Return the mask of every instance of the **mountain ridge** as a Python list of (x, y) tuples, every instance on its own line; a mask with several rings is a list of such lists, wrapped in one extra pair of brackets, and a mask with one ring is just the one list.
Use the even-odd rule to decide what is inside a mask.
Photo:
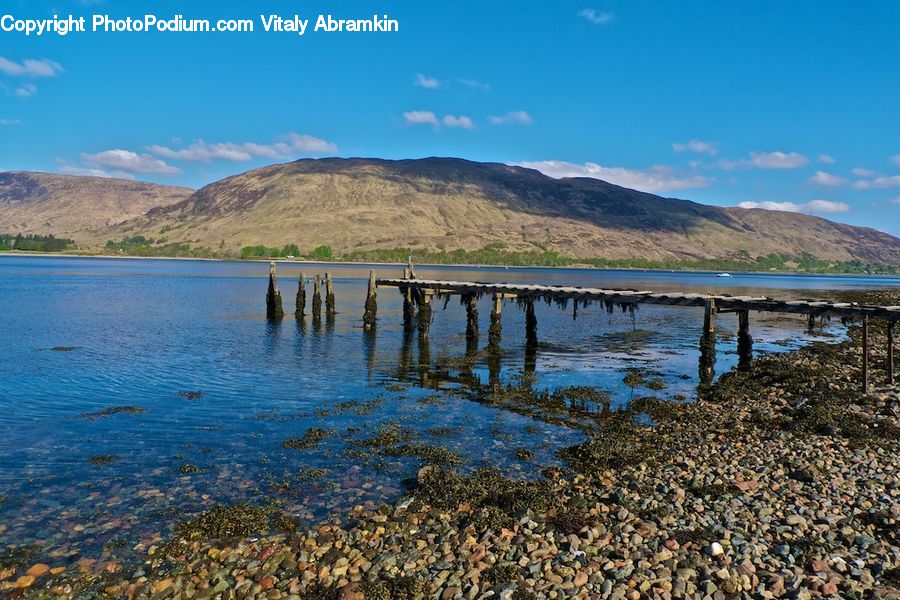
[[(93, 244), (136, 236), (206, 248), (233, 255), (245, 246), (297, 244), (304, 253), (320, 245), (332, 246), (337, 254), (402, 246), (427, 250), (478, 249), (497, 243), (516, 251), (550, 250), (574, 258), (640, 258), (654, 260), (688, 260), (763, 256), (771, 253), (808, 254), (829, 261), (859, 260), (900, 266), (900, 239), (884, 233), (798, 213), (711, 206), (676, 198), (667, 198), (589, 178), (554, 179), (525, 167), (441, 157), (396, 160), (357, 158), (305, 159), (257, 168), (221, 179), (188, 194), (166, 190), (166, 201), (124, 219), (72, 233), (80, 243)], [(4, 188), (0, 178), (0, 233), (6, 221), (2, 203)]]

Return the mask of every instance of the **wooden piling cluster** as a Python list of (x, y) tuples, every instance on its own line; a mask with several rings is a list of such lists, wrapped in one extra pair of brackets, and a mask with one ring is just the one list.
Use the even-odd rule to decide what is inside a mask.
[[(275, 262), (270, 262), (269, 284), (266, 299), (266, 311), (268, 319), (281, 319), (284, 315), (281, 294), (278, 287)], [(307, 278), (306, 274), (301, 272), (298, 278), (298, 289), (296, 294), (294, 315), (299, 319), (304, 318), (307, 297), (306, 284)], [(322, 277), (318, 273), (314, 277), (312, 302), (311, 304), (313, 319), (321, 319), (322, 311)], [(325, 313), (330, 318), (336, 314), (333, 280), (330, 273), (326, 273), (324, 279), (326, 296), (325, 301)]]

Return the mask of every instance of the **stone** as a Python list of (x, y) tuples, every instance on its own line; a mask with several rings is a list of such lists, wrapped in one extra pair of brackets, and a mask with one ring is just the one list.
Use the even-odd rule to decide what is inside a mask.
[(50, 568), (48, 565), (42, 563), (38, 563), (29, 568), (26, 572), (26, 574), (35, 577), (39, 577), (49, 572)]

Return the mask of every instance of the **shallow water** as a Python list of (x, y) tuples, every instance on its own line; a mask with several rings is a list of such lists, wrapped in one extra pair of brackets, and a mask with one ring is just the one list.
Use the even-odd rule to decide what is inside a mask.
[[(276, 324), (266, 322), (264, 300), (267, 270), (265, 263), (0, 256), (0, 411), (0, 546), (38, 543), (41, 554), (59, 562), (82, 555), (96, 557), (102, 547), (116, 556), (215, 502), (278, 500), (306, 521), (403, 496), (402, 479), (413, 475), (420, 463), (414, 458), (373, 457), (345, 451), (381, 424), (395, 422), (416, 432), (416, 441), (456, 451), (467, 460), (464, 469), (491, 464), (525, 477), (556, 461), (554, 451), (582, 440), (585, 419), (561, 420), (532, 407), (488, 406), (462, 390), (496, 380), (553, 390), (578, 384), (607, 389), (613, 408), (625, 406), (632, 397), (657, 394), (691, 400), (697, 386), (701, 309), (644, 306), (634, 315), (591, 307), (572, 312), (544, 305), (536, 307), (541, 343), (534, 353), (525, 352), (523, 315), (511, 301), (503, 307), (503, 353), (499, 365), (465, 343), (465, 312), (456, 300), (436, 305), (430, 340), (425, 344), (403, 333), (399, 292), (380, 289), (377, 333), (364, 334), (360, 321), (369, 266), (280, 264), (279, 273), (287, 318)], [(780, 297), (815, 297), (817, 289), (895, 287), (899, 280), (886, 278), (742, 275), (726, 280), (711, 274), (561, 269), (421, 268), (417, 275), (426, 278), (761, 294)], [(811, 339), (838, 339), (844, 331), (837, 323), (808, 334), (804, 319), (753, 314), (750, 320), (756, 354), (795, 348)], [(292, 315), (297, 273), (330, 272), (334, 274), (338, 313), (334, 320), (296, 322)], [(719, 318), (716, 369), (720, 374), (737, 364), (734, 315)], [(314, 426), (333, 431), (316, 449), (285, 449), (282, 442)], [(663, 391), (629, 387), (622, 379), (634, 369), (665, 385)], [(90, 413), (130, 404), (146, 411), (99, 416)], [(487, 297), (479, 304), (484, 345), (490, 308)], [(515, 448), (534, 449), (534, 460), (518, 460)], [(400, 267), (377, 266), (380, 275), (398, 276)], [(183, 465), (196, 466), (198, 473), (181, 473)]]

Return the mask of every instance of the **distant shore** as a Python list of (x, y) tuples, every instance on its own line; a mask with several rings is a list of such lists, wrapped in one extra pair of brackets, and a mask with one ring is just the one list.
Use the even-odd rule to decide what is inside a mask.
[[(135, 256), (116, 254), (57, 253), (0, 251), (0, 256), (105, 259), (174, 261), (194, 261), (236, 263), (252, 263), (305, 264), (363, 266), (406, 266), (405, 262), (347, 261), (339, 260), (326, 261), (303, 259), (269, 258), (174, 257), (162, 256)], [(566, 270), (641, 272), (715, 274), (721, 272), (713, 269), (674, 269), (627, 267), (600, 267), (588, 264), (559, 266), (488, 264), (468, 263), (441, 263), (415, 262), (415, 266), (425, 268), (459, 268), (482, 269)], [(734, 270), (729, 274), (750, 275), (784, 276), (884, 278), (897, 279), (900, 283), (900, 275), (885, 273), (858, 273), (846, 272), (824, 273), (801, 271), (777, 270), (768, 271)]]

